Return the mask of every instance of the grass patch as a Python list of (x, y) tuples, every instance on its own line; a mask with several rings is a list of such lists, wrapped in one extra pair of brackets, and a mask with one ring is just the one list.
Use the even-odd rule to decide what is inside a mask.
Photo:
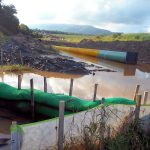
[(1, 66), (0, 68), (0, 72), (6, 71), (11, 72), (25, 71), (30, 71), (33, 69), (31, 67), (20, 65), (7, 65), (5, 66)]
[[(103, 109), (104, 113), (99, 112), (99, 114), (92, 114), (92, 119), (89, 125), (84, 125), (84, 121), (82, 121), (82, 129), (83, 130), (79, 131), (79, 136), (74, 136), (74, 131), (71, 131), (69, 135), (71, 136), (69, 138), (68, 136), (65, 140), (64, 150), (98, 150), (102, 148), (103, 150), (146, 150), (150, 149), (150, 136), (146, 135), (142, 127), (144, 122), (141, 120), (134, 120), (134, 112), (130, 114), (123, 119), (119, 117), (115, 111), (115, 109), (112, 114), (116, 117), (113, 119), (119, 119), (120, 121), (120, 125), (114, 128), (111, 124), (107, 123), (112, 116), (110, 111)], [(78, 132), (78, 127), (72, 123), (73, 129), (76, 127)], [(103, 139), (101, 135), (101, 134), (103, 133)], [(109, 126), (109, 131), (108, 129)], [(102, 147), (103, 144), (103, 148)]]
[[(145, 41), (150, 40), (150, 33), (136, 33), (128, 34), (114, 33), (116, 34), (108, 35), (87, 35), (71, 34), (51, 34), (43, 37), (42, 39), (44, 40), (51, 41), (52, 37), (55, 37), (55, 40), (59, 42), (59, 41), (63, 41), (76, 43), (80, 42), (84, 39), (92, 40), (98, 42), (104, 42), (121, 41)], [(64, 40), (59, 40), (62, 39)]]

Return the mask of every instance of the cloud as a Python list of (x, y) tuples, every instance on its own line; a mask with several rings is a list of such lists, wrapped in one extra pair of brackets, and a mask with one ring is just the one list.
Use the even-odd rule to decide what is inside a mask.
[(15, 0), (12, 2), (12, 0), (4, 0), (4, 2), (8, 3), (13, 3), (16, 7), (18, 11), (18, 16), (21, 21), (22, 22), (26, 24), (46, 23), (50, 22), (51, 23), (60, 23), (83, 24), (87, 24), (100, 27), (106, 28), (110, 30), (122, 32), (144, 32), (149, 31), (150, 17), (150, 0), (42, 0), (44, 1), (30, 0), (23, 1), (19, 0)]
[(97, 3), (97, 7), (95, 11), (90, 11), (93, 10), (88, 7), (84, 6), (74, 15), (74, 19), (83, 21), (81, 23), (94, 24), (97, 26), (106, 27), (109, 29), (115, 29), (115, 31), (119, 30), (124, 29), (123, 31), (132, 32), (145, 32), (149, 29), (147, 27), (150, 23), (150, 1), (148, 0), (136, 1), (138, 0), (109, 0), (105, 1), (101, 0), (96, 0), (95, 2)]

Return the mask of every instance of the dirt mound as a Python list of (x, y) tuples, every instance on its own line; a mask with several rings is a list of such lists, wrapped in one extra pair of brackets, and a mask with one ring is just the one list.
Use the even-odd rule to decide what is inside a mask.
[(78, 42), (78, 47), (87, 48), (92, 48), (99, 49), (110, 50), (121, 51), (138, 52), (139, 56), (138, 62), (141, 63), (150, 63), (150, 41), (122, 41), (106, 42), (95, 42), (91, 40), (82, 40), (79, 44)]
[[(71, 60), (68, 59), (68, 58), (60, 56), (53, 48), (52, 50), (51, 44), (47, 43), (47, 44), (42, 41), (38, 39), (33, 39), (32, 37), (28, 36), (19, 35), (14, 37), (14, 36), (8, 41), (2, 45), (3, 65), (12, 64), (22, 64), (41, 70), (56, 72), (66, 73), (73, 74), (88, 74), (91, 72), (85, 68), (85, 64)], [(52, 59), (51, 55), (54, 55)]]

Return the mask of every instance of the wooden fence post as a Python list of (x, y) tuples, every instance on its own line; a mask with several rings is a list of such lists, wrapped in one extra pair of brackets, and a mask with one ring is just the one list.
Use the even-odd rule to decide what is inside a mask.
[(64, 135), (64, 116), (65, 106), (65, 102), (64, 101), (60, 101), (59, 104), (59, 121), (58, 136), (58, 150), (63, 150)]
[(11, 150), (19, 150), (19, 143), (18, 138), (18, 134), (16, 128), (17, 130), (17, 123), (18, 122), (14, 121), (12, 123), (12, 128), (16, 129), (14, 130), (16, 131), (12, 131), (11, 134)]
[(148, 91), (145, 91), (144, 94), (143, 100), (144, 104), (147, 104), (148, 96)]
[(20, 75), (18, 75), (18, 90), (21, 90), (21, 86), (22, 76)]
[(46, 94), (47, 90), (47, 79), (48, 78), (44, 77), (44, 91)]
[(72, 96), (73, 87), (73, 83), (74, 79), (71, 79), (70, 81), (70, 85), (69, 96)]
[(97, 100), (96, 99), (97, 90), (98, 84), (95, 84), (94, 92), (93, 101)]
[(137, 101), (135, 112), (135, 121), (139, 119), (140, 111), (141, 104), (142, 96), (143, 95), (136, 95), (136, 103)]
[(133, 99), (134, 99), (135, 102), (136, 99), (136, 95), (139, 93), (140, 85), (136, 85), (136, 86)]
[(34, 97), (34, 86), (33, 79), (30, 80), (30, 84), (31, 96), (31, 106), (32, 118), (34, 122), (35, 116), (34, 115), (35, 111), (34, 108), (35, 110)]

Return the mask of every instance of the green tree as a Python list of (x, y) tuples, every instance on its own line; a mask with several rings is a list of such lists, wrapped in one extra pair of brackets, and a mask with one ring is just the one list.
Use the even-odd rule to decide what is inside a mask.
[(18, 29), (19, 25), (19, 21), (17, 17), (14, 15), (17, 14), (17, 11), (14, 5), (4, 5), (2, 4), (2, 0), (0, 0), (0, 26), (4, 28), (13, 33), (17, 33), (19, 31)]
[(27, 35), (31, 34), (31, 32), (27, 25), (23, 24), (20, 24), (19, 27), (20, 32)]
[(116, 33), (112, 35), (113, 38), (117, 38), (121, 36), (121, 33)]
[(2, 8), (1, 2), (2, 4), (2, 0), (0, 0), (0, 12)]

